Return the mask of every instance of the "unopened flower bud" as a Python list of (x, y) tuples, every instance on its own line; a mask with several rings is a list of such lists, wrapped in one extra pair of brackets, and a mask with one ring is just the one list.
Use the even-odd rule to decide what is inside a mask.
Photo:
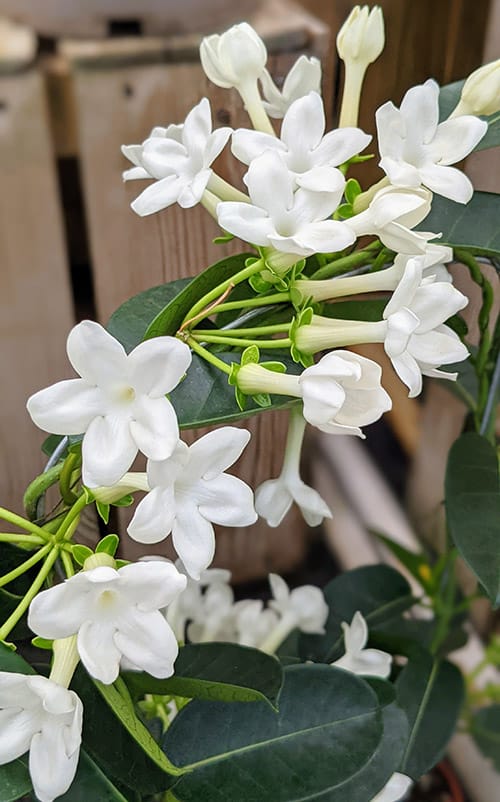
[(460, 101), (450, 116), (455, 117), (465, 115), (490, 115), (500, 110), (500, 58), (495, 61), (484, 65), (473, 72), (467, 79), (462, 89)]
[(355, 61), (366, 66), (376, 60), (383, 50), (385, 42), (384, 25), (382, 10), (379, 6), (375, 6), (371, 9), (367, 6), (355, 6), (339, 31), (336, 42), (339, 55), (344, 62)]

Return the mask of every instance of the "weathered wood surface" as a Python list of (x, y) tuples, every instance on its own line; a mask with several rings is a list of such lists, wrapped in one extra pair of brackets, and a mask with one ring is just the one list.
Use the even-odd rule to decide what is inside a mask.
[[(199, 64), (197, 47), (180, 48), (178, 40), (175, 44), (177, 55), (183, 53), (183, 61), (174, 64), (168, 53), (168, 42), (157, 40), (147, 43), (141, 57), (138, 40), (128, 40), (117, 47), (115, 42), (63, 42), (60, 53), (71, 60), (78, 147), (90, 244), (96, 307), (102, 323), (125, 300), (144, 289), (177, 278), (192, 275), (225, 255), (242, 249), (242, 244), (214, 245), (211, 240), (220, 233), (220, 229), (201, 206), (186, 210), (174, 206), (156, 215), (141, 219), (130, 210), (129, 203), (147, 185), (143, 182), (122, 183), (121, 172), (128, 166), (120, 151), (120, 144), (143, 141), (153, 126), (182, 121), (189, 110), (205, 95), (210, 98), (216, 124), (228, 124), (235, 128), (248, 122), (237, 93), (224, 91), (209, 84)], [(287, 571), (299, 562), (304, 550), (307, 536), (296, 509), (279, 529), (271, 530), (261, 521), (249, 530), (220, 530), (217, 539), (217, 561), (232, 568), (236, 579), (247, 579), (274, 570)], [(276, 77), (284, 76), (301, 51), (323, 58), (328, 48), (327, 29), (304, 12), (283, 2), (273, 2), (251, 21), (265, 38), (271, 52), (271, 70)], [(279, 473), (287, 427), (286, 414), (266, 413), (244, 423), (252, 432), (252, 441), (238, 466), (238, 474), (253, 487)], [(241, 172), (227, 149), (216, 168), (233, 183), (241, 180)], [(128, 541), (127, 554), (134, 556), (146, 550)], [(120, 516), (122, 527), (131, 512), (124, 511)]]
[(39, 447), (45, 436), (32, 423), (24, 407), (29, 394), (68, 374), (65, 346), (66, 335), (74, 322), (59, 197), (42, 78), (36, 71), (30, 70), (16, 75), (0, 75), (0, 173), (3, 179), (0, 199), (0, 374), (3, 378), (0, 422), (0, 439), (2, 470), (0, 476), (0, 503), (20, 511), (23, 491), (45, 463)]

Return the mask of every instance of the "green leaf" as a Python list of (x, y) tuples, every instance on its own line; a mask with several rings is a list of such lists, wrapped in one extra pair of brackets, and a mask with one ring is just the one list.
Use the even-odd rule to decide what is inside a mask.
[(0, 766), (0, 802), (18, 802), (19, 799), (27, 794), (32, 790), (32, 786), (27, 766), (22, 760), (15, 760), (13, 762)]
[(451, 536), (461, 555), (486, 590), (494, 606), (500, 605), (500, 543), (499, 532), (500, 510), (500, 488), (497, 456), (494, 448), (484, 437), (472, 432), (462, 435), (453, 445), (449, 454), (445, 482), (445, 498), (447, 521)]
[(76, 672), (72, 685), (82, 700), (85, 711), (83, 733), (83, 739), (86, 750), (108, 777), (113, 778), (120, 784), (147, 794), (153, 794), (166, 790), (172, 783), (173, 777), (166, 771), (169, 763), (146, 728), (135, 715), (131, 702), (120, 694), (114, 686), (105, 686), (91, 680), (80, 666)]
[(333, 302), (324, 304), (321, 312), (322, 316), (338, 319), (360, 320), (362, 321), (377, 322), (383, 320), (383, 312), (387, 303), (387, 299), (375, 298), (377, 299), (363, 300), (359, 301), (355, 300)]
[(285, 671), (285, 682), (280, 698), (280, 710), (278, 714), (262, 703), (251, 705), (193, 701), (181, 711), (165, 734), (163, 747), (172, 760), (189, 772), (178, 780), (172, 790), (175, 798), (182, 802), (218, 802), (223, 799), (256, 802), (271, 798), (274, 802), (298, 802), (302, 800), (327, 800), (331, 802), (365, 802), (382, 787), (398, 765), (406, 733), (406, 719), (393, 705), (380, 709), (377, 696), (367, 683), (357, 676), (328, 666), (290, 666)]
[(72, 555), (74, 559), (78, 565), (83, 566), (86, 560), (93, 555), (93, 551), (88, 547), (82, 544), (74, 544), (72, 548)]
[(434, 659), (430, 654), (421, 650), (416, 650), (399, 676), (396, 682), (397, 702), (407, 715), (410, 727), (404, 755), (400, 770), (416, 780), (437, 763), (443, 754), (450, 739), (454, 732), (464, 698), (464, 683), (460, 672), (451, 662)]
[[(460, 100), (461, 93), (465, 80), (461, 80), (442, 87), (439, 95), (440, 121), (447, 119)], [(489, 116), (482, 116), (481, 119), (485, 119), (488, 123), (488, 131), (478, 144), (474, 150), (478, 151), (500, 145), (500, 112), (497, 112)]]
[(175, 674), (169, 679), (156, 679), (146, 674), (130, 672), (123, 676), (132, 694), (136, 698), (147, 693), (162, 695), (175, 695), (190, 698), (231, 702), (245, 702), (266, 701), (275, 707), (282, 682), (282, 669), (276, 658), (252, 648), (228, 643), (205, 643), (184, 646), (180, 650), (175, 665)]
[(432, 592), (435, 585), (432, 574), (432, 570), (426, 557), (423, 553), (416, 553), (407, 549), (388, 537), (378, 532), (372, 530), (372, 532), (406, 568), (417, 580), (425, 590)]
[(411, 607), (415, 601), (412, 595), (410, 586), (404, 577), (391, 567), (383, 565), (366, 566), (346, 572), (338, 576), (324, 588), (324, 595), (329, 608), (329, 614), (325, 627), (326, 631), (324, 635), (302, 635), (300, 639), (300, 652), (304, 660), (309, 659), (316, 661), (329, 663), (339, 658), (344, 652), (344, 640), (341, 625), (343, 621), (350, 623), (356, 611), (360, 611), (367, 621), (370, 632), (389, 621), (398, 620), (403, 612)]
[(495, 193), (475, 192), (470, 202), (466, 205), (460, 204), (437, 195), (433, 198), (431, 211), (419, 228), (423, 230), (443, 234), (438, 243), (457, 247), (464, 247), (469, 248), (479, 253), (496, 257), (500, 256), (500, 229), (498, 222), (500, 215), (500, 195)]
[(97, 545), (95, 551), (97, 553), (105, 553), (113, 557), (114, 557), (118, 548), (119, 544), (119, 537), (115, 534), (109, 534), (100, 540)]
[(97, 499), (95, 503), (97, 511), (100, 517), (106, 524), (109, 522), (110, 510), (110, 505), (106, 503), (98, 501)]
[(476, 743), (483, 754), (488, 758), (492, 760), (498, 772), (500, 769), (500, 704), (495, 704), (478, 710), (473, 716), (470, 725), (470, 731)]
[(83, 751), (81, 751), (79, 764), (75, 778), (69, 790), (62, 796), (58, 798), (58, 802), (89, 802), (93, 800), (96, 802), (131, 802), (131, 797), (127, 798), (121, 792), (105, 775), (92, 759)]
[(149, 325), (144, 335), (144, 340), (162, 335), (175, 335), (189, 310), (205, 294), (243, 269), (248, 258), (249, 254), (237, 254), (223, 259), (208, 268), (191, 280), (186, 285), (156, 316)]
[(35, 674), (34, 670), (19, 654), (0, 642), (0, 671), (5, 672), (28, 674)]

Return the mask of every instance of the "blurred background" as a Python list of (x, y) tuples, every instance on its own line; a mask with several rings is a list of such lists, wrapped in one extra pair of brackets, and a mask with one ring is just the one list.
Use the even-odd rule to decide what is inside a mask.
[[(24, 402), (32, 392), (69, 375), (64, 342), (73, 323), (88, 316), (105, 323), (117, 306), (143, 289), (194, 273), (239, 247), (238, 243), (213, 245), (218, 229), (202, 208), (183, 210), (177, 207), (141, 220), (128, 208), (138, 185), (122, 183), (121, 172), (127, 166), (119, 145), (143, 141), (153, 126), (181, 121), (204, 94), (210, 97), (216, 123), (236, 127), (247, 124), (238, 96), (209, 84), (197, 60), (200, 37), (247, 18), (265, 39), (270, 55), (270, 69), (278, 85), (300, 53), (317, 56), (323, 63), (323, 91), (330, 125), (334, 125), (342, 78), (334, 46), (336, 33), (354, 3), (343, 0), (263, 0), (85, 0), (0, 0), (0, 338), (0, 364), (2, 381), (0, 498), (2, 505), (20, 511), (23, 490), (45, 463), (40, 448), (43, 436), (29, 421)], [(373, 134), (375, 109), (389, 98), (398, 104), (407, 88), (432, 76), (442, 85), (463, 78), (482, 63), (500, 56), (500, 0), (381, 0), (386, 22), (386, 50), (368, 72), (362, 99), (360, 126)], [(439, 536), (444, 465), (449, 446), (461, 429), (465, 410), (443, 386), (429, 385), (423, 400), (410, 400), (380, 351), (364, 350), (384, 363), (384, 382), (395, 400), (394, 409), (384, 422), (370, 428), (367, 446), (382, 467), (386, 491), (376, 490), (376, 504), (367, 503), (370, 494), (352, 502), (362, 506), (360, 528), (380, 526), (380, 521), (369, 520), (383, 495), (405, 498), (415, 526), (432, 539)], [(218, 539), (218, 562), (232, 569), (237, 581), (264, 577), (270, 569), (285, 572), (295, 569), (310, 548), (310, 536), (293, 513), (272, 536), (262, 523), (247, 532), (222, 533)], [(338, 512), (327, 537), (336, 538), (339, 528), (353, 536), (356, 526), (347, 499), (353, 495), (353, 475), (358, 488), (375, 487), (370, 455), (358, 444), (341, 442), (334, 451), (323, 443), (309, 468), (321, 492)], [(287, 418), (273, 413), (252, 419), (253, 441), (238, 471), (253, 485), (279, 473)], [(466, 168), (478, 189), (498, 191), (499, 157), (489, 150), (469, 159)], [(237, 181), (236, 167), (226, 153), (217, 168), (230, 180)], [(473, 322), (479, 300), (460, 274), (456, 283), (472, 296), (468, 317)], [(363, 182), (378, 180), (376, 159), (363, 170)], [(95, 537), (96, 523), (89, 520), (89, 540)]]

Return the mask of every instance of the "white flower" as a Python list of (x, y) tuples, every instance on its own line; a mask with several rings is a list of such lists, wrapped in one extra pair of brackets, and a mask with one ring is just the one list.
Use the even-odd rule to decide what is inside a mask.
[(356, 674), (374, 676), (387, 679), (391, 673), (392, 655), (377, 649), (365, 648), (368, 638), (368, 630), (366, 622), (359, 610), (354, 616), (350, 625), (345, 622), (342, 623), (345, 645), (345, 656), (331, 664)]
[[(289, 426), (282, 470), (278, 478), (265, 481), (257, 488), (255, 496), (255, 508), (259, 516), (263, 517), (270, 527), (277, 527), (286, 515), (295, 501), (308, 526), (318, 526), (325, 517), (331, 518), (331, 511), (318, 492), (301, 480), (299, 467), (302, 443), (306, 424), (300, 410), (295, 409), (290, 412)], [(293, 377), (296, 383), (298, 377)], [(267, 373), (271, 373), (260, 368)], [(282, 374), (272, 374), (278, 376)]]
[(299, 378), (304, 406), (303, 415), (308, 422), (323, 431), (332, 434), (351, 434), (364, 437), (359, 427), (373, 423), (392, 407), (391, 399), (381, 385), (381, 369), (379, 365), (368, 358), (347, 351), (339, 350), (325, 355), (317, 364), (305, 369)]
[(321, 94), (321, 64), (318, 58), (301, 55), (294, 64), (285, 78), (281, 91), (276, 86), (266, 68), (260, 78), (265, 99), (263, 105), (270, 117), (277, 118), (283, 118), (291, 104), (296, 100), (306, 95), (311, 91)]
[(313, 585), (306, 585), (290, 590), (286, 582), (279, 575), (270, 573), (269, 578), (273, 599), (269, 601), (269, 608), (279, 614), (280, 618), (279, 622), (259, 646), (260, 649), (269, 653), (273, 653), (295, 628), (307, 634), (325, 634), (324, 626), (328, 617), (329, 610), (321, 590)]
[(37, 595), (31, 604), (28, 619), (30, 628), (43, 638), (65, 638), (77, 633), (77, 648), (82, 662), (91, 675), (105, 684), (110, 684), (117, 678), (121, 662), (125, 661), (127, 668), (145, 671), (153, 676), (162, 678), (171, 676), (178, 651), (177, 640), (160, 610), (170, 604), (186, 586), (186, 580), (171, 563), (156, 561), (129, 564), (117, 570), (108, 564), (84, 571)]
[(284, 117), (280, 139), (267, 133), (245, 129), (239, 129), (233, 133), (231, 149), (234, 155), (247, 165), (267, 150), (274, 150), (280, 153), (289, 171), (294, 177), (296, 185), (315, 192), (330, 192), (337, 187), (344, 185), (343, 177), (337, 167), (365, 148), (371, 140), (371, 136), (356, 128), (346, 128), (334, 130), (325, 135), (325, 117), (322, 99), (317, 92), (310, 92), (291, 104)]
[(434, 238), (438, 235), (411, 230), (423, 220), (430, 211), (432, 197), (431, 193), (424, 189), (400, 189), (393, 187), (385, 187), (377, 192), (371, 201), (368, 208), (346, 221), (357, 237), (369, 234), (373, 234), (379, 237), (385, 246), (396, 252), (411, 255), (426, 251), (429, 239)]
[(344, 62), (354, 62), (366, 67), (378, 58), (382, 51), (385, 43), (384, 26), (382, 11), (379, 6), (375, 6), (371, 9), (367, 6), (355, 6), (342, 26), (336, 40), (338, 54)]
[(203, 98), (188, 114), (184, 124), (153, 129), (149, 137), (140, 145), (122, 146), (122, 153), (136, 166), (123, 174), (124, 180), (129, 180), (150, 178), (156, 179), (155, 183), (146, 188), (131, 205), (132, 209), (141, 216), (152, 214), (177, 202), (182, 208), (189, 208), (199, 203), (213, 173), (211, 166), (224, 147), (230, 136), (232, 128), (224, 127), (212, 131), (212, 124), (210, 104), (207, 98)]
[(264, 603), (260, 600), (248, 599), (237, 602), (233, 606), (233, 617), (235, 632), (235, 640), (241, 645), (258, 648), (263, 641), (267, 638), (270, 633), (278, 624), (279, 618), (276, 612), (270, 609), (264, 609)]
[(419, 188), (422, 184), (432, 191), (457, 202), (467, 203), (473, 195), (473, 187), (469, 179), (459, 170), (448, 166), (460, 161), (474, 149), (487, 131), (487, 123), (473, 116), (463, 115), (439, 124), (439, 86), (434, 80), (430, 79), (423, 84), (412, 88), (405, 94), (399, 111), (390, 100), (377, 110), (376, 117), (379, 147), (381, 158), (380, 165), (393, 185), (400, 187)]
[(317, 252), (323, 253), (341, 250), (354, 242), (356, 237), (349, 226), (345, 223), (328, 219), (341, 202), (345, 181), (340, 173), (328, 192), (314, 192), (300, 187), (294, 194), (295, 179), (288, 169), (279, 153), (269, 150), (252, 161), (245, 179), (252, 203), (224, 202), (217, 204), (217, 214), (219, 223), (223, 229), (255, 245), (270, 246), (283, 253), (307, 256)]
[(180, 440), (173, 454), (167, 461), (148, 461), (148, 482), (152, 490), (140, 503), (128, 528), (129, 535), (138, 542), (155, 543), (165, 539), (172, 532), (173, 545), (191, 577), (199, 580), (201, 571), (207, 568), (214, 556), (215, 542), (213, 523), (225, 526), (247, 526), (255, 522), (257, 516), (254, 509), (252, 491), (242, 480), (224, 473), (239, 457), (251, 437), (248, 431), (231, 427), (222, 427), (203, 436), (189, 447)]
[(197, 608), (187, 629), (188, 638), (192, 642), (204, 642), (233, 640), (234, 629), (232, 622), (234, 603), (234, 594), (232, 588), (226, 582), (210, 582), (200, 596)]
[(462, 89), (460, 101), (449, 117), (453, 118), (463, 115), (490, 115), (500, 110), (500, 59), (482, 66), (476, 70), (467, 78)]
[(75, 693), (44, 677), (0, 672), (0, 765), (16, 760), (29, 750), (29, 771), (36, 797), (42, 802), (50, 802), (65, 793), (73, 781), (77, 767), (80, 748), (83, 710), (81, 701)]
[(165, 395), (175, 388), (190, 365), (191, 353), (189, 347), (174, 337), (159, 337), (140, 343), (128, 356), (121, 344), (98, 324), (91, 321), (83, 321), (73, 328), (67, 339), (67, 351), (70, 362), (81, 378), (62, 381), (36, 393), (27, 402), (28, 411), (36, 425), (45, 431), (65, 435), (85, 433), (82, 446), (83, 466), (83, 481), (88, 487), (110, 486), (119, 481), (130, 467), (139, 450), (150, 458), (160, 460), (170, 456), (178, 440), (178, 425), (175, 411)]
[(422, 390), (422, 375), (453, 380), (457, 379), (457, 374), (438, 370), (440, 365), (460, 362), (468, 357), (468, 352), (458, 336), (450, 327), (443, 325), (446, 320), (466, 306), (469, 300), (447, 281), (436, 281), (431, 278), (422, 279), (423, 264), (421, 259), (409, 259), (404, 274), (392, 297), (385, 308), (383, 317), (388, 322), (384, 340), (384, 348), (397, 374), (410, 390), (410, 397), (416, 397)]
[(411, 778), (403, 774), (395, 772), (391, 777), (384, 787), (382, 789), (370, 802), (399, 802), (410, 788), (413, 782)]
[(265, 45), (254, 29), (248, 23), (244, 22), (233, 26), (221, 35), (216, 34), (205, 37), (202, 41), (200, 47), (200, 56), (203, 69), (209, 80), (219, 87), (226, 88), (238, 87), (243, 84), (257, 81), (263, 73), (267, 59), (267, 53)]

